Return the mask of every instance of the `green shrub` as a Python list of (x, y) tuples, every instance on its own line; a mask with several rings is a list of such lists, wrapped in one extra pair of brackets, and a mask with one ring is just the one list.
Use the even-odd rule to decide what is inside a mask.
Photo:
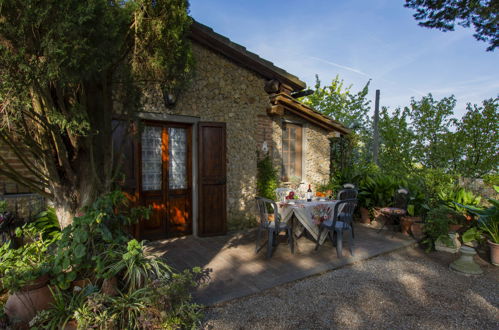
[(467, 190), (461, 187), (455, 186), (449, 189), (445, 189), (439, 192), (438, 196), (442, 202), (447, 206), (453, 209), (462, 214), (466, 214), (466, 209), (461, 205), (475, 206), (475, 207), (479, 206), (481, 201), (481, 197), (473, 194), (473, 192)]
[(429, 211), (426, 218), (425, 222), (424, 231), (426, 236), (422, 243), (427, 244), (427, 251), (431, 250), (435, 247), (435, 242), (439, 239), (445, 243), (450, 243), (450, 239), (448, 235), (449, 229), (449, 224), (463, 224), (467, 221), (461, 214), (450, 208), (446, 206), (440, 206)]
[(45, 240), (42, 235), (33, 227), (28, 225), (16, 230), (16, 236), (19, 237), (23, 236), (25, 243), (20, 247), (16, 249), (12, 248), (11, 242), (4, 243), (0, 248), (0, 276), (2, 288), (11, 292), (17, 292), (24, 286), (29, 284), (44, 275), (49, 273), (54, 256), (53, 247), (54, 240)]
[(171, 270), (160, 258), (151, 258), (145, 256), (144, 247), (144, 243), (134, 240), (130, 240), (127, 244), (127, 249), (120, 259), (113, 264), (108, 265), (105, 275), (106, 278), (112, 277), (118, 275), (123, 279), (124, 285), (130, 293), (146, 286), (150, 282), (163, 277), (169, 277)]
[(276, 199), (275, 191), (278, 187), (279, 181), (278, 171), (274, 167), (271, 159), (268, 155), (261, 159), (257, 161), (257, 192), (258, 196), (274, 200)]
[(484, 183), (490, 186), (499, 186), (499, 173), (491, 173), (483, 176)]
[[(93, 281), (105, 276), (108, 266), (117, 262), (127, 250), (125, 248), (131, 236), (124, 231), (124, 226), (132, 224), (138, 221), (138, 214), (133, 211), (125, 213), (117, 210), (127, 208), (127, 200), (122, 192), (117, 191), (105, 195), (98, 199), (89, 207), (84, 210), (84, 214), (74, 219), (71, 225), (63, 229), (61, 237), (57, 243), (57, 252), (52, 270), (54, 281), (62, 290), (68, 288), (71, 282), (78, 278), (88, 278)], [(146, 218), (149, 213), (145, 210), (139, 209)]]

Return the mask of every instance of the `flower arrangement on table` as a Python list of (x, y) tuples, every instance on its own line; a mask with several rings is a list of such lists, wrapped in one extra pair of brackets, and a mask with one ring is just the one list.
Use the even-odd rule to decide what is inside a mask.
[(332, 211), (330, 207), (326, 205), (316, 205), (312, 210), (312, 217), (314, 221), (315, 224), (318, 225), (327, 220), (330, 216)]

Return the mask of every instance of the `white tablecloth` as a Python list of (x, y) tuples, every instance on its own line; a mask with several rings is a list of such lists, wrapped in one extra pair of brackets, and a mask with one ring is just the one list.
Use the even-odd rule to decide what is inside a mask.
[[(333, 220), (335, 204), (339, 202), (338, 200), (326, 201), (316, 201), (308, 202), (300, 200), (296, 200), (292, 204), (285, 202), (278, 202), (279, 213), (283, 222), (290, 224), (293, 214), (298, 221), (298, 225), (295, 221), (294, 231), (295, 235), (299, 236), (306, 229), (316, 241), (318, 239), (320, 228), (319, 229), (320, 217), (324, 220)], [(319, 244), (323, 244), (327, 236), (327, 231), (324, 231), (319, 240)]]

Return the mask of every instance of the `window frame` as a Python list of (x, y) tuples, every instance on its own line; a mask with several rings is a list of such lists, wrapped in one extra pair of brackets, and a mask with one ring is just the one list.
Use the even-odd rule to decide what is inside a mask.
[[(304, 140), (305, 126), (301, 123), (286, 121), (283, 120), (282, 124), (281, 135), (281, 180), (285, 182), (289, 182), (292, 177), (297, 177), (301, 180), (303, 179), (304, 167)], [(294, 148), (295, 157), (294, 160), (294, 173), (288, 177), (286, 171), (287, 167), (286, 165), (285, 156), (286, 152), (288, 153), (287, 160), (291, 161), (291, 144), (287, 143), (287, 150), (285, 150), (285, 140), (289, 141), (293, 141), (295, 147)], [(294, 140), (290, 139), (290, 132), (288, 129), (289, 125), (299, 130), (296, 131)], [(286, 136), (289, 139), (285, 139)], [(298, 154), (299, 158), (297, 159)]]

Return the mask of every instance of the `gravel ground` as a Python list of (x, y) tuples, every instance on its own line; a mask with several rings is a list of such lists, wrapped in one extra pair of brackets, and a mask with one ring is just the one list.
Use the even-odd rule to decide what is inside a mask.
[(401, 329), (499, 329), (499, 268), (478, 260), (486, 274), (476, 277), (470, 277), (455, 273), (448, 269), (448, 265), (456, 256), (437, 252), (426, 254), (421, 250), (411, 248), (378, 257), (317, 276), (271, 289), (259, 294), (232, 301), (206, 310), (203, 329), (324, 329), (337, 328), (360, 329), (368, 328)]

